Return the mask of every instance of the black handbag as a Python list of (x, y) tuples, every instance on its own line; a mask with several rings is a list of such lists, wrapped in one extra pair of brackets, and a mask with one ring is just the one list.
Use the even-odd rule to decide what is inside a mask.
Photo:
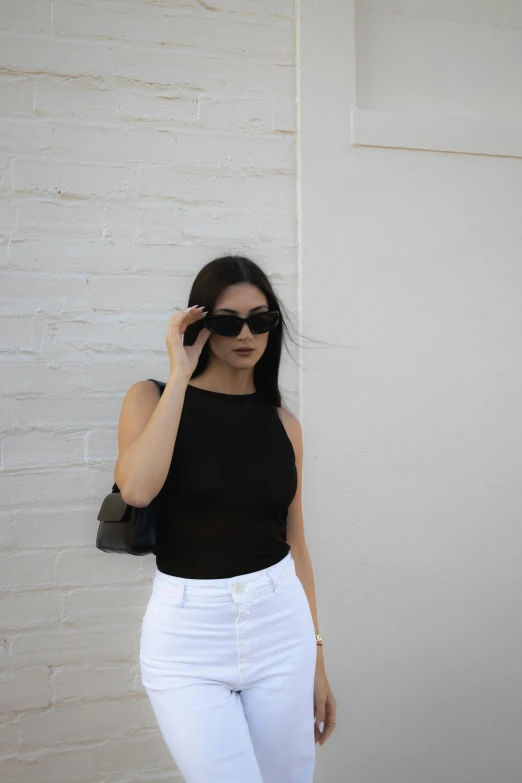
[[(153, 506), (153, 501), (144, 507), (134, 507), (124, 501), (118, 486), (114, 482), (111, 493), (107, 495), (103, 501), (97, 518), (100, 523), (98, 529), (96, 541), (96, 547), (102, 551), (136, 555), (143, 555), (155, 553), (157, 522)], [(148, 378), (158, 385), (161, 395), (165, 387), (165, 383)]]
[(156, 538), (156, 520), (154, 511), (151, 504), (140, 508), (132, 506), (124, 501), (115, 482), (111, 493), (105, 497), (98, 515), (99, 524), (96, 542), (96, 547), (102, 551), (142, 555), (154, 553)]

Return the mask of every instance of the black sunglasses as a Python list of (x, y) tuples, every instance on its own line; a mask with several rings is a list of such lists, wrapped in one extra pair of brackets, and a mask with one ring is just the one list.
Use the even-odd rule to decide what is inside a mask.
[(272, 330), (278, 325), (280, 318), (279, 310), (273, 311), (265, 311), (254, 314), (246, 318), (234, 315), (208, 315), (203, 320), (203, 325), (212, 332), (224, 336), (237, 336), (241, 331), (243, 327), (243, 323), (247, 323), (252, 334), (261, 334)]

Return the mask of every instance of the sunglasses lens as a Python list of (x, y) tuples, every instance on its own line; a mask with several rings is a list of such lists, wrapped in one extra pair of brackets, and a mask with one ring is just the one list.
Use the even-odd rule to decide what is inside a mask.
[(276, 311), (269, 311), (257, 314), (251, 317), (250, 322), (253, 333), (261, 334), (271, 330), (277, 326), (279, 319), (279, 313)]
[[(232, 315), (209, 315), (204, 320), (205, 326), (211, 331), (222, 336), (236, 336), (240, 333), (243, 323), (240, 319)], [(249, 322), (252, 333), (261, 334), (269, 331), (276, 327), (279, 322), (279, 311), (267, 311), (250, 317)]]
[(238, 334), (240, 326), (242, 325), (235, 316), (221, 315), (214, 316), (208, 316), (203, 320), (208, 329), (213, 332), (222, 336), (234, 336)]

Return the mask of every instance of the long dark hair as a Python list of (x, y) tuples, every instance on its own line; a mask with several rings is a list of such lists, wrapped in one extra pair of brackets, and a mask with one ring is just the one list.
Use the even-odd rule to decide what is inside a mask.
[[(214, 259), (201, 268), (193, 282), (189, 297), (188, 306), (199, 305), (211, 312), (219, 296), (225, 288), (233, 284), (248, 283), (255, 286), (265, 294), (269, 310), (279, 310), (280, 320), (276, 328), (269, 332), (267, 346), (261, 358), (254, 367), (254, 385), (268, 404), (281, 407), (282, 399), (278, 379), (282, 348), (285, 343), (285, 337), (291, 337), (289, 327), (290, 322), (283, 304), (275, 293), (267, 275), (259, 265), (247, 257), (236, 255), (230, 255)], [(191, 377), (195, 378), (203, 372), (208, 365), (210, 349), (208, 339), (203, 348), (197, 365)], [(185, 345), (192, 345), (204, 324), (200, 321), (187, 326), (183, 340)]]

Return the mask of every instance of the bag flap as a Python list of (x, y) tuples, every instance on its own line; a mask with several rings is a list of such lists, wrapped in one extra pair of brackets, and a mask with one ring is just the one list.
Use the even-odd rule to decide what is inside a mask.
[(120, 492), (113, 492), (106, 496), (101, 506), (98, 516), (98, 521), (105, 522), (117, 522), (122, 521), (124, 515), (127, 509), (127, 504), (123, 499)]

